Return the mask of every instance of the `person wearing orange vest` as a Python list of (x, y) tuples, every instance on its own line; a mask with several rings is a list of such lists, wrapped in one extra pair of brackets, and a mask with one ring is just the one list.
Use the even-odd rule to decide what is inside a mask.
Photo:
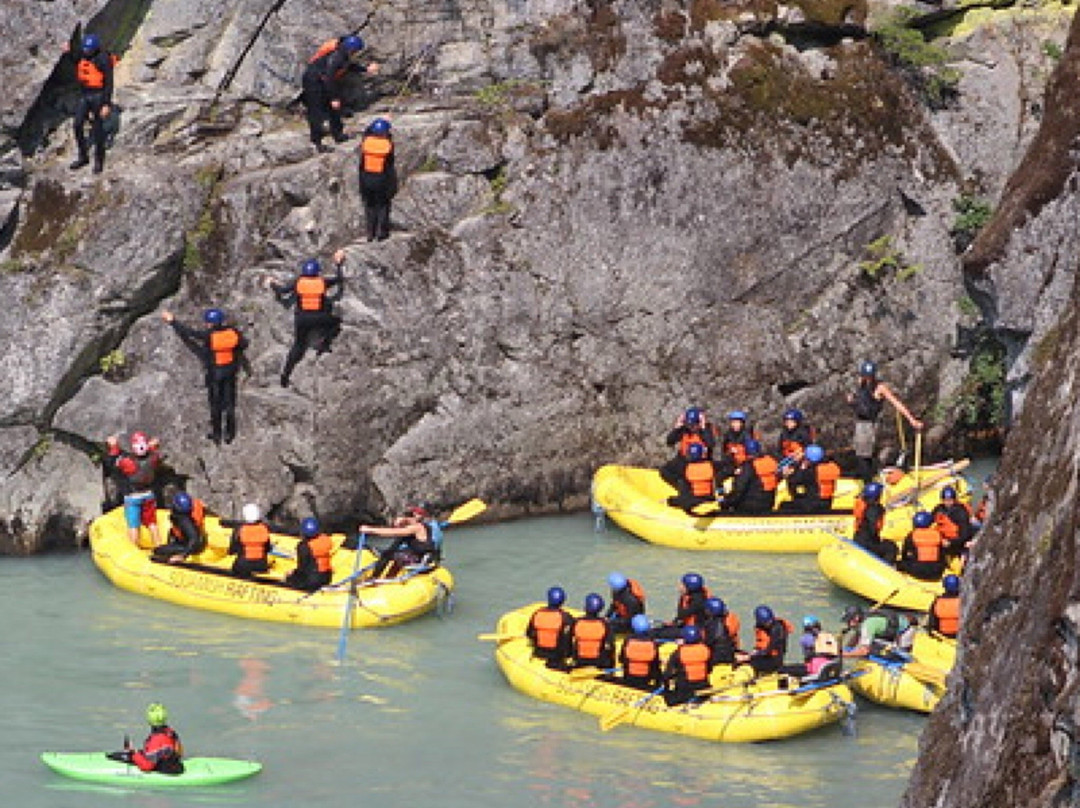
[[(342, 105), (341, 96), (345, 78), (365, 46), (361, 37), (351, 34), (325, 41), (310, 58), (302, 76), (302, 96), (305, 107), (311, 142), (319, 153), (331, 150), (322, 143), (327, 122), (334, 141), (339, 143), (347, 140), (341, 115)], [(378, 72), (379, 66), (374, 62), (366, 65), (365, 71), (370, 74)]]
[(386, 118), (375, 119), (364, 131), (359, 149), (359, 187), (365, 210), (368, 242), (389, 239), (390, 229), (391, 202), (397, 190), (398, 181), (395, 168), (394, 145), (391, 134), (391, 124)]
[(660, 685), (661, 668), (658, 643), (651, 635), (651, 622), (645, 614), (637, 614), (631, 621), (632, 635), (625, 640), (619, 654), (619, 662), (622, 668), (622, 683), (635, 688), (652, 691)]
[(113, 75), (117, 58), (102, 48), (100, 38), (95, 34), (89, 33), (84, 36), (76, 63), (76, 78), (81, 90), (76, 106), (74, 118), (74, 131), (78, 152), (77, 158), (69, 165), (73, 171), (89, 164), (90, 143), (87, 139), (85, 128), (87, 121), (91, 121), (91, 138), (94, 148), (94, 158), (93, 173), (100, 173), (104, 166), (106, 143), (105, 121), (112, 113)]
[(664, 695), (666, 703), (670, 706), (686, 703), (692, 700), (696, 692), (710, 686), (709, 678), (712, 668), (710, 648), (704, 643), (701, 629), (695, 625), (688, 625), (681, 630), (681, 642), (669, 658), (664, 670), (664, 680), (667, 684), (667, 690)]
[(740, 644), (739, 636), (741, 625), (738, 616), (729, 610), (724, 601), (715, 597), (709, 597), (705, 603), (705, 616), (701, 624), (704, 642), (711, 648), (711, 664), (732, 664), (736, 661)]
[(547, 667), (556, 670), (565, 670), (570, 652), (570, 631), (575, 619), (562, 607), (566, 599), (566, 594), (562, 587), (550, 587), (547, 593), (547, 605), (533, 612), (526, 630), (526, 635), (533, 645), (533, 656), (546, 660)]
[[(824, 498), (822, 489), (823, 475), (819, 474), (818, 465), (825, 463), (825, 453), (821, 446), (809, 445), (804, 451), (800, 448), (795, 448), (795, 463), (784, 467), (782, 473), (790, 494), (790, 499), (781, 503), (779, 510), (792, 513), (826, 513), (831, 505), (832, 491), (828, 491), (828, 501)], [(835, 475), (839, 477), (839, 470), (837, 466)]]
[(170, 511), (170, 525), (167, 543), (153, 550), (153, 557), (157, 560), (165, 560), (171, 563), (180, 563), (187, 560), (189, 556), (198, 554), (205, 549), (207, 542), (205, 527), (205, 506), (201, 501), (192, 497), (183, 490), (174, 495)]
[(141, 528), (146, 527), (150, 534), (153, 547), (161, 544), (156, 515), (157, 505), (158, 472), (163, 463), (158, 440), (139, 430), (130, 435), (130, 453), (121, 449), (118, 435), (109, 436), (106, 440), (106, 452), (103, 464), (105, 470), (117, 479), (123, 499), (124, 513), (130, 541), (138, 547)]
[(341, 321), (333, 312), (333, 304), (339, 300), (343, 292), (343, 268), (346, 254), (340, 248), (333, 256), (336, 272), (334, 277), (323, 277), (321, 263), (313, 257), (302, 261), (299, 276), (282, 285), (268, 278), (266, 284), (274, 293), (280, 304), (294, 307), (294, 340), (287, 355), (280, 379), (281, 387), (288, 387), (292, 371), (306, 353), (309, 343), (314, 343), (317, 356), (329, 352), (333, 340), (340, 331)]
[(873, 482), (866, 485), (854, 504), (853, 513), (855, 525), (853, 538), (854, 542), (869, 552), (877, 556), (888, 564), (895, 565), (898, 551), (897, 543), (881, 537), (881, 531), (884, 525), (886, 512), (881, 502), (881, 498), (884, 488), (880, 483)]
[(694, 508), (704, 503), (717, 501), (716, 488), (717, 480), (716, 465), (707, 455), (707, 449), (703, 444), (693, 443), (688, 448), (688, 453), (682, 477), (677, 486), (679, 493), (667, 499), (667, 504), (673, 507), (681, 508), (689, 513)]
[(636, 580), (627, 577), (619, 572), (611, 572), (608, 577), (608, 582), (611, 589), (611, 602), (605, 616), (611, 626), (613, 631), (617, 633), (624, 633), (630, 631), (632, 619), (646, 611), (645, 595), (641, 584)]
[(943, 589), (943, 594), (936, 597), (930, 607), (928, 621), (928, 628), (948, 638), (956, 638), (959, 634), (961, 613), (960, 594), (960, 580), (958, 576), (950, 574), (945, 576), (942, 581)]
[(918, 511), (913, 518), (913, 528), (904, 541), (900, 560), (897, 564), (897, 569), (921, 580), (936, 581), (940, 579), (945, 570), (946, 564), (943, 538), (934, 523), (932, 515), (926, 511)]
[(584, 604), (585, 616), (575, 620), (570, 631), (572, 665), (576, 667), (598, 667), (608, 669), (614, 667), (614, 634), (609, 624), (600, 614), (604, 607), (603, 597), (596, 593), (590, 593), (585, 597)]
[(972, 522), (972, 512), (968, 505), (959, 501), (955, 487), (947, 486), (941, 489), (939, 504), (935, 506), (931, 512), (942, 538), (946, 542), (945, 551), (946, 555), (952, 557), (960, 557), (964, 555), (974, 534), (974, 528)]
[(716, 432), (709, 422), (705, 411), (699, 407), (691, 406), (681, 413), (672, 429), (667, 435), (665, 441), (668, 446), (676, 448), (676, 455), (659, 469), (660, 477), (677, 490), (684, 478), (685, 467), (688, 461), (689, 446), (700, 443), (705, 449), (705, 456), (711, 458), (716, 442)]
[(755, 648), (747, 655), (743, 655), (742, 660), (750, 664), (757, 674), (777, 672), (783, 667), (789, 637), (795, 628), (784, 618), (777, 618), (771, 608), (766, 605), (759, 605), (755, 610)]
[(269, 552), (271, 548), (270, 528), (262, 519), (259, 507), (251, 502), (243, 506), (242, 511), (243, 522), (235, 528), (231, 537), (228, 552), (237, 555), (231, 570), (233, 574), (243, 577), (249, 577), (255, 573), (266, 573), (269, 569)]
[(318, 520), (309, 517), (302, 520), (300, 527), (301, 539), (297, 545), (296, 556), (297, 568), (285, 577), (285, 584), (298, 589), (313, 592), (330, 583), (332, 574), (332, 560), (333, 544), (331, 538), (321, 531)]
[(733, 444), (731, 454), (736, 463), (730, 491), (723, 496), (719, 503), (723, 510), (737, 513), (756, 514), (764, 514), (773, 511), (776, 490), (778, 486), (777, 470), (778, 466), (775, 459), (763, 453), (760, 442), (751, 438), (744, 444)]
[(226, 323), (226, 317), (222, 309), (212, 308), (203, 312), (207, 329), (197, 329), (178, 322), (172, 312), (162, 311), (162, 319), (174, 329), (184, 343), (204, 364), (206, 386), (210, 411), (211, 427), (207, 437), (219, 446), (223, 438), (226, 443), (232, 443), (236, 434), (237, 377), (239, 368), (244, 362), (243, 352), (248, 346), (247, 340), (237, 328)]

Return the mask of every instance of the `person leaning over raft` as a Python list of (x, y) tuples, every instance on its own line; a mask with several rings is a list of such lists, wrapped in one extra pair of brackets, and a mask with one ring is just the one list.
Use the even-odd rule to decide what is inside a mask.
[(858, 476), (866, 483), (872, 482), (875, 471), (875, 445), (878, 419), (887, 400), (909, 423), (917, 431), (921, 431), (924, 423), (915, 417), (889, 386), (877, 378), (877, 365), (871, 361), (865, 361), (860, 364), (858, 386), (855, 392), (847, 396), (848, 403), (852, 406), (856, 420), (852, 446), (858, 462)]
[(285, 584), (298, 589), (313, 592), (330, 583), (332, 576), (332, 562), (333, 544), (331, 538), (321, 531), (318, 519), (309, 517), (302, 520), (300, 528), (301, 538), (297, 545), (296, 556), (297, 567), (285, 577)]
[(269, 571), (269, 552), (271, 548), (270, 527), (262, 520), (260, 509), (256, 504), (248, 503), (242, 507), (243, 524), (236, 526), (231, 537), (228, 552), (237, 555), (231, 570), (233, 574), (243, 577), (250, 577), (256, 573), (264, 573)]
[(371, 572), (371, 578), (395, 577), (406, 567), (417, 564), (438, 562), (438, 547), (435, 537), (436, 526), (426, 508), (420, 505), (413, 505), (408, 507), (395, 519), (390, 527), (381, 527), (370, 525), (359, 525), (359, 533), (369, 536), (391, 537), (397, 539), (381, 552), (379, 558)]
[(166, 560), (170, 563), (179, 563), (187, 560), (189, 556), (195, 555), (203, 551), (207, 544), (205, 528), (205, 508), (204, 503), (185, 492), (181, 491), (174, 495), (170, 511), (170, 524), (167, 543), (153, 550), (153, 558), (160, 560)]
[(244, 360), (243, 353), (249, 343), (235, 327), (226, 324), (226, 317), (222, 309), (212, 308), (204, 311), (204, 320), (208, 329), (196, 329), (179, 322), (170, 311), (162, 311), (162, 319), (172, 327), (185, 343), (205, 365), (205, 382), (209, 402), (211, 429), (207, 437), (215, 443), (220, 444), (223, 436), (226, 443), (231, 443), (235, 439), (236, 427), (237, 373)]
[(153, 546), (160, 544), (160, 537), (156, 517), (157, 502), (154, 491), (158, 468), (162, 462), (158, 440), (140, 431), (132, 433), (130, 438), (131, 452), (125, 452), (120, 448), (119, 437), (114, 435), (106, 439), (106, 454), (103, 462), (107, 471), (118, 477), (124, 504), (124, 513), (130, 541), (138, 547), (140, 527), (145, 526), (150, 532)]
[(146, 718), (150, 728), (150, 733), (141, 748), (136, 750), (128, 749), (107, 755), (110, 759), (136, 765), (141, 771), (148, 772), (155, 771), (165, 774), (176, 775), (184, 773), (183, 756), (183, 746), (177, 733), (168, 724), (168, 716), (166, 708), (161, 703), (152, 703), (147, 707)]
[(570, 633), (574, 618), (563, 608), (566, 598), (566, 592), (560, 587), (554, 586), (547, 590), (547, 606), (540, 608), (533, 612), (526, 630), (526, 636), (532, 642), (534, 657), (546, 660), (547, 667), (554, 670), (567, 670), (567, 661), (570, 655)]
[[(337, 143), (347, 140), (341, 115), (342, 104), (341, 95), (345, 78), (365, 46), (363, 40), (354, 33), (325, 41), (309, 60), (302, 77), (303, 102), (305, 106), (311, 142), (319, 153), (331, 150), (321, 142), (325, 135), (325, 124), (329, 123), (330, 134)], [(365, 67), (365, 72), (372, 74), (379, 72), (379, 64), (372, 62)]]
[(390, 229), (391, 202), (397, 190), (397, 179), (390, 122), (384, 118), (377, 118), (365, 129), (359, 149), (359, 187), (365, 210), (368, 242), (389, 239)]

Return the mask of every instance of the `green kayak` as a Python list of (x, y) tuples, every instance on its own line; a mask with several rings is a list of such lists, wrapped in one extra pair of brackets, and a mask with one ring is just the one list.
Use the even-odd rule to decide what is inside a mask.
[(243, 779), (258, 773), (262, 767), (259, 762), (224, 758), (183, 758), (185, 773), (177, 775), (141, 771), (137, 766), (109, 759), (105, 753), (68, 753), (46, 752), (41, 755), (42, 761), (50, 768), (60, 774), (77, 780), (114, 785), (163, 788), (218, 785)]

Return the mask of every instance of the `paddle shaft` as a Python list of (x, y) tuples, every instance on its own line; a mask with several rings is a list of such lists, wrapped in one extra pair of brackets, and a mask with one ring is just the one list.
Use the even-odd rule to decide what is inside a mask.
[(337, 659), (339, 663), (343, 662), (345, 657), (349, 632), (351, 625), (352, 613), (357, 595), (357, 589), (356, 578), (359, 574), (362, 551), (366, 543), (366, 535), (361, 532), (357, 545), (352, 578), (343, 614), (337, 649)]

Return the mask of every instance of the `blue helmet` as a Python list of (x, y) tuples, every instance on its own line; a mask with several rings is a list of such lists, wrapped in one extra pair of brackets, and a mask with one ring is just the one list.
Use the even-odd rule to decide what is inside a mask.
[(747, 439), (744, 444), (747, 455), (752, 457), (756, 457), (761, 455), (763, 451), (763, 447), (759, 441), (755, 439)]
[(759, 605), (754, 612), (755, 621), (758, 626), (766, 626), (772, 623), (775, 619), (774, 614), (771, 608), (765, 605)]
[(816, 444), (812, 444), (806, 447), (805, 455), (808, 460), (813, 463), (821, 463), (825, 458), (825, 452), (823, 448)]
[(881, 496), (884, 489), (880, 483), (872, 482), (865, 486), (861, 494), (862, 498), (871, 501), (877, 501)]
[(700, 443), (691, 443), (687, 450), (687, 456), (690, 461), (696, 462), (705, 459), (706, 453), (706, 447)]
[(584, 608), (587, 615), (594, 616), (598, 614), (604, 607), (604, 600), (598, 593), (590, 593), (585, 597), (584, 604)]
[(700, 642), (702, 637), (700, 628), (694, 625), (683, 626), (681, 632), (681, 636), (684, 642), (689, 643), (696, 643)]
[(942, 500), (950, 499), (957, 500), (957, 494), (956, 489), (952, 486), (946, 486), (941, 489), (940, 495)]
[(783, 414), (783, 420), (792, 420), (800, 423), (804, 420), (804, 415), (802, 411), (798, 409), (788, 409)]
[(208, 324), (214, 326), (221, 326), (225, 320), (224, 312), (220, 309), (216, 308), (209, 308), (204, 313), (204, 321)]
[(92, 54), (99, 50), (101, 46), (100, 38), (95, 34), (90, 33), (85, 35), (82, 41), (82, 51), (85, 53)]
[(955, 595), (959, 594), (960, 588), (960, 578), (954, 574), (949, 574), (944, 577), (942, 581), (944, 592), (949, 595)]
[(307, 538), (312, 538), (319, 534), (320, 530), (320, 526), (318, 520), (314, 518), (309, 517), (302, 520), (300, 527), (301, 535)]
[(913, 518), (913, 526), (916, 528), (928, 528), (933, 522), (933, 516), (928, 512), (924, 510), (916, 513)]
[(688, 592), (694, 592), (702, 590), (704, 583), (703, 577), (699, 574), (695, 573), (687, 573), (682, 578), (682, 583)]
[(391, 124), (389, 120), (380, 117), (375, 119), (369, 126), (369, 133), (380, 136), (388, 134), (391, 130)]
[(859, 375), (861, 376), (875, 378), (877, 373), (877, 364), (871, 361), (862, 361), (859, 366)]
[(364, 49), (364, 43), (361, 37), (353, 34), (341, 38), (340, 43), (344, 50), (350, 54), (357, 53)]
[(748, 415), (743, 411), (739, 410), (735, 410), (730, 412), (727, 417), (729, 421), (733, 420), (737, 420), (745, 422), (748, 420)]
[(301, 266), (301, 274), (306, 277), (313, 277), (318, 276), (321, 272), (321, 266), (318, 260), (313, 258), (304, 260)]
[(804, 628), (821, 627), (820, 619), (813, 615), (807, 615), (803, 617), (802, 624)]
[(556, 608), (560, 607), (565, 603), (566, 597), (565, 591), (560, 587), (550, 587), (547, 593), (547, 603), (550, 608)]
[(640, 635), (647, 634), (651, 629), (651, 621), (645, 614), (637, 614), (631, 620), (631, 628), (634, 633)]
[(191, 513), (193, 506), (193, 501), (189, 494), (181, 490), (175, 494), (173, 498), (173, 506), (176, 511), (186, 514)]
[(685, 410), (683, 421), (686, 426), (700, 426), (702, 419), (702, 412), (700, 408), (692, 406)]
[(727, 614), (727, 609), (726, 605), (722, 599), (714, 597), (709, 597), (705, 603), (705, 611), (711, 615), (718, 616), (723, 616)]
[(628, 584), (627, 578), (621, 572), (613, 572), (609, 574), (607, 581), (612, 590), (617, 592), (623, 590)]

